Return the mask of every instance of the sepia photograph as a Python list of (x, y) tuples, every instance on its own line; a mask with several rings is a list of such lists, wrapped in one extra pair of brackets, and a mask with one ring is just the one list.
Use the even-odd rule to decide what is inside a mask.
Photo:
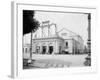
[(23, 33), (22, 44), (23, 58), (22, 56), (23, 62), (23, 69), (30, 69), (55, 68), (62, 68), (81, 67), (87, 67), (91, 66), (91, 13), (75, 12), (54, 11), (44, 10), (34, 10), (34, 7), (33, 10), (24, 10), (22, 11), (23, 19)]

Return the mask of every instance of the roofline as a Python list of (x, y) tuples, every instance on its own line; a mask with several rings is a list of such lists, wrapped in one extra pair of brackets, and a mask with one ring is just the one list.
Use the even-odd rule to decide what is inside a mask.
[(76, 33), (71, 31), (71, 30), (64, 28), (61, 29), (61, 30), (56, 33), (58, 33), (62, 31), (63, 29), (72, 33), (76, 35), (79, 35), (77, 34)]

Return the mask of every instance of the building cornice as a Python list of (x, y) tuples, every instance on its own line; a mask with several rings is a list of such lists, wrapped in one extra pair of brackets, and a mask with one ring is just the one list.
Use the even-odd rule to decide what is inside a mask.
[(60, 37), (46, 37), (44, 38), (36, 38), (31, 40), (45, 40), (52, 39), (56, 39), (65, 40)]

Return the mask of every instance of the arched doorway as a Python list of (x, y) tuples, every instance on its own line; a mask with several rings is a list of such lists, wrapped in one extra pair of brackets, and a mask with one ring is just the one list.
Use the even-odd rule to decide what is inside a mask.
[(46, 46), (42, 46), (42, 54), (46, 54)]
[(49, 46), (49, 53), (52, 54), (53, 50), (53, 46)]

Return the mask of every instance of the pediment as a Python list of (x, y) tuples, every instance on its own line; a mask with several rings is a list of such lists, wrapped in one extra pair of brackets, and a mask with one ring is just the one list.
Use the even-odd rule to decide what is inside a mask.
[(64, 39), (68, 39), (73, 38), (71, 37), (77, 34), (67, 29), (64, 28), (62, 29), (59, 31), (58, 30), (58, 35)]

